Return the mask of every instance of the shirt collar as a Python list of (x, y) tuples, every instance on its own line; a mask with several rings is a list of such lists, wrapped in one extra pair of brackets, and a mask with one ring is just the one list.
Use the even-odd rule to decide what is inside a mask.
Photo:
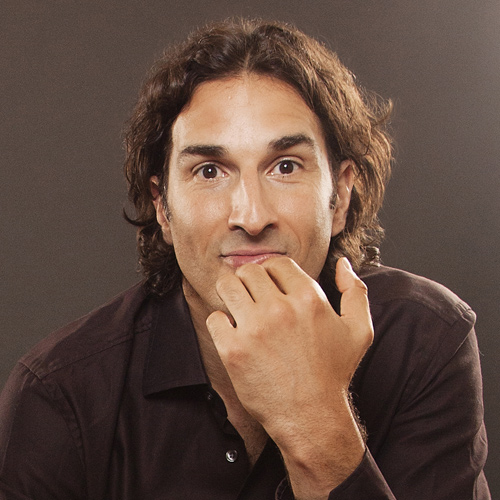
[[(209, 380), (203, 365), (196, 333), (191, 320), (190, 312), (181, 287), (177, 288), (163, 298), (154, 300), (153, 306), (154, 310), (152, 328), (148, 352), (145, 364), (143, 384), (143, 391), (145, 396), (171, 389), (192, 386), (209, 385)], [(340, 294), (332, 282), (324, 289), (333, 307), (339, 314), (340, 304)]]
[(207, 385), (209, 381), (204, 368), (199, 348), (197, 337), (191, 318), (188, 306), (180, 286), (163, 298), (155, 300), (153, 306), (155, 310), (148, 352), (145, 364), (143, 384), (143, 391), (145, 396), (155, 393), (181, 387), (201, 385)]

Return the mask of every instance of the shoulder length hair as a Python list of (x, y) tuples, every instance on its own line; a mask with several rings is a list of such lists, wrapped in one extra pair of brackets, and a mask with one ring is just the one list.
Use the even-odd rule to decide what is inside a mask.
[(126, 150), (125, 171), (129, 189), (129, 197), (135, 208), (135, 216), (124, 215), (138, 230), (139, 262), (149, 287), (155, 294), (164, 294), (181, 282), (181, 275), (173, 248), (164, 241), (153, 206), (150, 180), (153, 175), (159, 178), (162, 197), (166, 201), (172, 126), (177, 117), (190, 100), (197, 87), (204, 82), (250, 73), (271, 76), (291, 85), (320, 120), (325, 137), (334, 181), (341, 161), (351, 159), (355, 166), (355, 182), (344, 230), (332, 239), (327, 260), (319, 282), (331, 281), (336, 260), (342, 256), (348, 257), (355, 270), (366, 264), (377, 264), (379, 257), (379, 247), (383, 234), (377, 215), (382, 203), (391, 165), (391, 145), (385, 127), (392, 105), (366, 93), (356, 84), (354, 76), (339, 60), (336, 54), (317, 41), (288, 24), (246, 19), (232, 19), (224, 22), (211, 24), (194, 32), (183, 42), (170, 47), (152, 68), (140, 92), (137, 104), (125, 130), (125, 144)]

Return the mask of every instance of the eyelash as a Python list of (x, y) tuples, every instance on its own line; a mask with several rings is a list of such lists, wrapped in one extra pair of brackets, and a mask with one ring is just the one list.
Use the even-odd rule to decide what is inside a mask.
[[(270, 176), (277, 176), (286, 177), (296, 172), (299, 167), (300, 169), (300, 164), (293, 160), (285, 158), (276, 162), (270, 171)], [(205, 180), (210, 181), (215, 180), (220, 177), (227, 175), (219, 166), (214, 163), (205, 163), (195, 171), (196, 176), (201, 177)], [(293, 165), (293, 172), (279, 172), (273, 173), (274, 170), (284, 165), (285, 164), (289, 164)], [(208, 169), (212, 169), (216, 171), (215, 173), (216, 175), (212, 177), (207, 177), (203, 174)]]
[[(277, 162), (274, 166), (271, 171), (271, 175), (287, 176), (292, 174), (296, 172), (296, 170), (301, 166), (296, 161), (289, 159), (285, 158)], [(280, 167), (284, 164), (288, 164), (288, 163), (293, 165), (293, 171), (291, 172), (287, 172), (272, 173), (275, 169)]]
[(214, 169), (219, 173), (223, 173), (222, 169), (220, 167), (213, 163), (208, 163), (203, 165), (195, 172), (197, 176), (201, 177), (208, 181), (217, 179), (221, 175), (217, 175), (214, 177), (204, 177), (203, 172), (207, 169)]

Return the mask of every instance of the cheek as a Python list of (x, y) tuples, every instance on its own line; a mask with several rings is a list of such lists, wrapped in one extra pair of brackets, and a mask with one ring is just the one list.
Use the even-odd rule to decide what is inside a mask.
[(224, 208), (222, 203), (212, 197), (197, 195), (189, 196), (179, 197), (172, 201), (170, 208), (170, 232), (174, 247), (183, 248), (186, 250), (186, 246), (190, 246), (189, 251), (193, 252), (199, 247), (206, 246), (214, 236), (216, 229), (221, 227), (224, 223)]
[(330, 206), (330, 192), (325, 196), (320, 196), (311, 199), (304, 203), (303, 208), (303, 213), (299, 213), (296, 219), (296, 230), (299, 238), (303, 239), (303, 248), (307, 250), (308, 254), (308, 260), (314, 261), (314, 266), (321, 270), (327, 255), (332, 235), (333, 216), (334, 212)]
[(311, 194), (308, 198), (302, 200), (298, 209), (295, 210), (297, 222), (301, 225), (304, 234), (309, 234), (313, 237), (322, 237), (330, 238), (334, 212), (331, 206), (331, 191), (323, 190), (319, 189)]

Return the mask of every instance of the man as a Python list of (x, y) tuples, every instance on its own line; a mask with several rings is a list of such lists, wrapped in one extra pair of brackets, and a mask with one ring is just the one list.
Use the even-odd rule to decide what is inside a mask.
[(94, 312), (47, 338), (17, 365), (2, 395), (0, 426), (0, 499), (328, 499), (490, 499), (482, 470), (486, 456), (479, 361), (471, 309), (446, 289), (425, 279), (378, 265), (378, 248), (381, 232), (377, 219), (391, 160), (390, 145), (382, 127), (389, 111), (364, 100), (351, 75), (327, 49), (289, 26), (251, 21), (230, 21), (195, 32), (186, 42), (169, 50), (155, 66), (141, 93), (128, 129), (126, 172), (137, 216), (128, 219), (139, 227), (140, 260), (146, 280)]

